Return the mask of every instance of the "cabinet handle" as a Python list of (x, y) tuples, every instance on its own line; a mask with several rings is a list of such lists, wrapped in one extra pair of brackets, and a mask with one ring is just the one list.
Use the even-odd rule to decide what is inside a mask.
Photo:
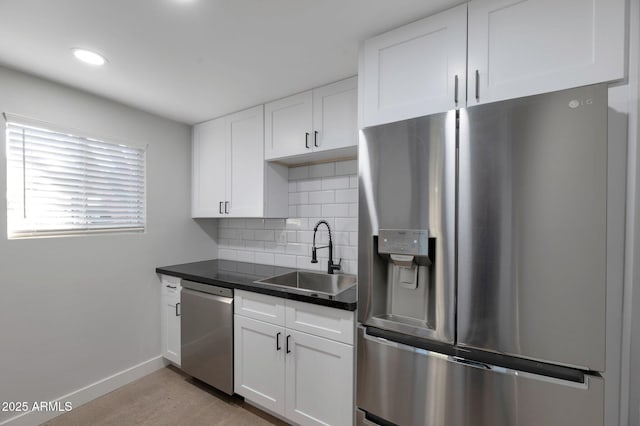
[(291, 352), (290, 348), (289, 347), (289, 338), (292, 336), (288, 335), (287, 334), (286, 341), (286, 352), (287, 354)]
[(166, 285), (167, 288), (176, 289), (177, 287), (178, 286)]
[(175, 306), (175, 315), (177, 316), (181, 316), (181, 304), (179, 301)]
[(310, 148), (309, 145), (309, 132), (306, 132), (305, 135), (305, 146), (308, 150)]
[(219, 213), (222, 214), (223, 214), (223, 203), (224, 202), (220, 201), (219, 206)]
[(280, 338), (281, 332), (278, 332), (276, 336), (276, 350), (279, 351), (281, 350), (280, 342)]
[(480, 102), (479, 101), (479, 70), (476, 70), (475, 73), (475, 93), (476, 101)]
[(318, 131), (314, 131), (314, 146), (317, 147), (318, 147), (317, 140), (319, 131), (318, 133)]
[(225, 201), (225, 214), (229, 214), (228, 208), (229, 206), (229, 201)]
[(455, 75), (454, 84), (454, 100), (456, 107), (458, 104), (458, 79), (459, 81), (458, 75)]

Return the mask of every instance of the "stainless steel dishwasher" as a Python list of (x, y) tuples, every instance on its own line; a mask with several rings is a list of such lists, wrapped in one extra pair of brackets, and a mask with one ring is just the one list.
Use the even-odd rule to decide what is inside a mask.
[(194, 282), (182, 279), (181, 306), (181, 367), (184, 372), (228, 394), (233, 394), (233, 290), (226, 288)]

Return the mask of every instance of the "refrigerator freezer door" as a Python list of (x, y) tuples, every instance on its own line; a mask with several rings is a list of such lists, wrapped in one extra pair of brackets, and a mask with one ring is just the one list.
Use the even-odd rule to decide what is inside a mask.
[[(518, 426), (561, 425), (602, 426), (604, 413), (604, 381), (601, 377), (587, 376), (584, 383), (577, 383), (475, 363), (369, 336), (359, 326), (358, 331), (358, 368), (357, 407), (376, 417), (402, 426), (486, 426), (509, 425)], [(358, 411), (358, 424), (369, 425), (377, 422), (364, 419), (363, 411)]]
[(595, 371), (604, 371), (605, 353), (607, 118), (607, 85), (596, 85), (461, 110), (459, 152), (458, 341), (460, 345)]

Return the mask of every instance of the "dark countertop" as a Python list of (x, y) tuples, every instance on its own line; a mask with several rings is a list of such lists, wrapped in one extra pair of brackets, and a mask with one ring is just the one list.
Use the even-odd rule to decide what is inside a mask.
[(320, 294), (299, 294), (285, 287), (279, 288), (255, 283), (254, 281), (297, 270), (292, 268), (225, 260), (208, 260), (203, 261), (155, 268), (157, 273), (168, 275), (206, 284), (255, 292), (293, 300), (316, 304), (351, 311), (355, 311), (357, 304), (357, 285), (335, 296)]

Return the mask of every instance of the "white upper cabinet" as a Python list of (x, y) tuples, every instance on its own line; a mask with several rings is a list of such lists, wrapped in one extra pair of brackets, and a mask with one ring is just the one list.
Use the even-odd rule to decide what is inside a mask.
[(274, 164), (266, 164), (264, 160), (264, 118), (263, 105), (203, 123), (195, 126), (193, 135), (192, 200), (192, 217), (286, 217), (288, 213), (288, 180), (286, 167)]
[(324, 159), (317, 154), (312, 157), (308, 154), (321, 152), (326, 153), (353, 148), (351, 155), (355, 154), (358, 139), (357, 132), (357, 78), (353, 77), (341, 81), (275, 101), (265, 105), (265, 159), (270, 160), (285, 160), (295, 158)]
[(269, 103), (265, 105), (265, 159), (280, 158), (298, 154), (307, 150), (311, 149), (312, 115), (313, 108), (312, 91), (308, 91)]
[(380, 35), (364, 42), (360, 60), (360, 126), (364, 127), (416, 117), (482, 103), (514, 98), (625, 78), (625, 0), (473, 0), (468, 3)]
[(358, 140), (357, 115), (357, 78), (354, 77), (328, 85), (313, 90), (313, 151), (324, 151), (352, 146), (357, 146)]
[(364, 42), (360, 74), (362, 91), (363, 127), (416, 117), (464, 106), (466, 89), (467, 4), (465, 4), (380, 35)]
[(226, 183), (227, 167), (226, 148), (227, 150), (225, 118), (213, 120), (194, 126), (192, 145), (192, 217), (216, 217), (225, 215), (220, 203), (226, 199)]
[(513, 98), (624, 78), (625, 0), (472, 0), (469, 4), (468, 29), (469, 33), (468, 50), (468, 68), (469, 76), (468, 105)]

